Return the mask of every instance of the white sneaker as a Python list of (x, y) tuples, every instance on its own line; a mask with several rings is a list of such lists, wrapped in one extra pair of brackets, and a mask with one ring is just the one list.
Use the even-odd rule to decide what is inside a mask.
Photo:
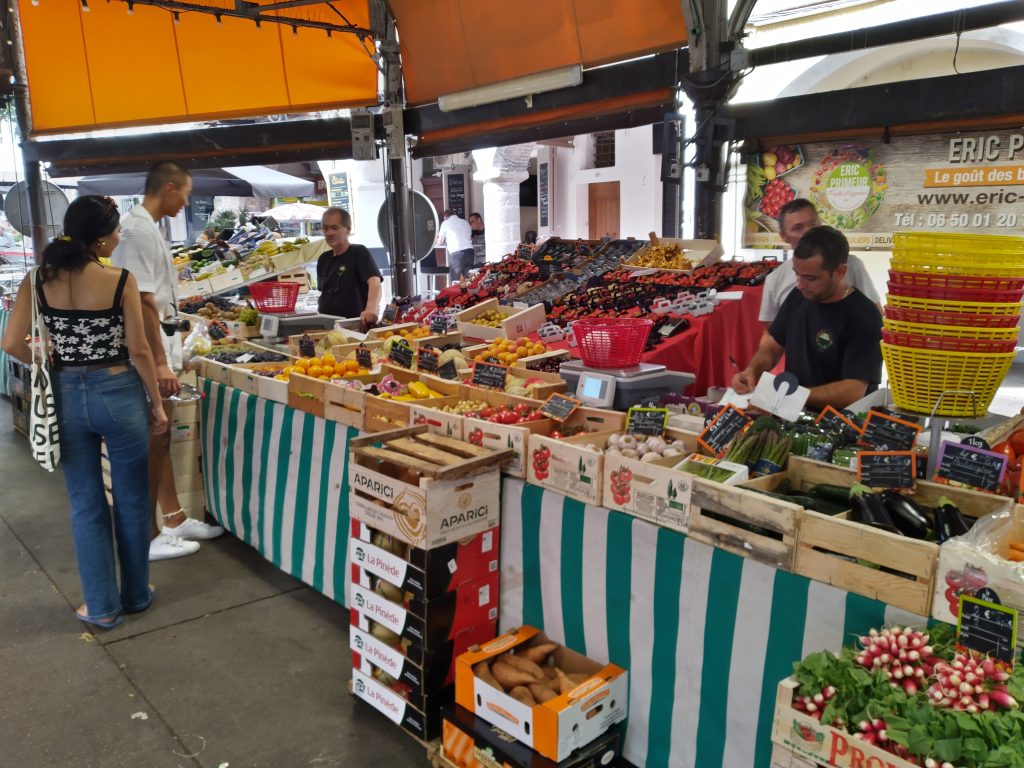
[(149, 555), (150, 562), (162, 560), (179, 558), (193, 554), (198, 551), (200, 546), (197, 542), (187, 541), (181, 538), (162, 533), (151, 541)]
[(181, 538), (189, 541), (206, 540), (216, 538), (224, 533), (224, 528), (217, 526), (213, 526), (192, 518), (186, 518), (185, 521), (176, 527), (169, 527), (165, 525), (160, 532), (164, 535)]

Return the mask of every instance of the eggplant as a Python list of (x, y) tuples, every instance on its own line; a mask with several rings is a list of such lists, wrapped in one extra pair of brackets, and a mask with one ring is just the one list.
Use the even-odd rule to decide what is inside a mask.
[(950, 539), (967, 533), (969, 526), (962, 514), (956, 505), (946, 497), (941, 497), (939, 504), (934, 510), (935, 524), (937, 539), (940, 544)]
[(850, 491), (851, 519), (856, 522), (882, 529), (895, 534), (902, 535), (901, 531), (894, 525), (893, 521), (880, 496), (871, 491), (868, 487), (858, 483), (853, 486)]
[(904, 535), (917, 539), (926, 539), (932, 526), (928, 519), (910, 499), (895, 491), (885, 491), (881, 495), (884, 506), (889, 513), (894, 524)]

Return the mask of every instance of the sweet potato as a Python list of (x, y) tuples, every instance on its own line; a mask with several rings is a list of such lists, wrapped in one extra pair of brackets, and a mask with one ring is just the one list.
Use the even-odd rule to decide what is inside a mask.
[(527, 687), (538, 704), (543, 704), (551, 699), (556, 698), (558, 694), (550, 688), (547, 684), (532, 683)]
[(489, 685), (503, 692), (506, 691), (492, 673), (488, 663), (485, 661), (479, 663), (473, 667), (474, 675)]
[(557, 681), (557, 669), (552, 666), (543, 667), (543, 672), (549, 683), (552, 681)]
[(544, 675), (543, 671), (535, 662), (517, 655), (507, 654), (501, 657), (501, 661), (518, 670), (531, 676), (535, 682), (544, 682)]
[(553, 652), (559, 647), (557, 643), (550, 642), (548, 643), (542, 643), (523, 650), (517, 653), (518, 657), (531, 661), (541, 666)]
[(493, 662), (491, 668), (491, 672), (506, 692), (517, 686), (526, 686), (534, 682), (540, 682), (531, 675), (507, 663), (505, 659), (500, 659)]
[(1020, 551), (1024, 551), (1024, 542), (1016, 541), (1011, 541), (1008, 545), (1010, 549)]
[(1009, 550), (1008, 558), (1010, 561), (1019, 562), (1024, 562), (1024, 551), (1014, 549)]
[(523, 686), (515, 686), (509, 692), (510, 696), (521, 703), (527, 706), (533, 707), (537, 705), (537, 703), (529, 689)]
[(560, 668), (557, 671), (559, 689), (561, 694), (566, 694), (577, 686)]

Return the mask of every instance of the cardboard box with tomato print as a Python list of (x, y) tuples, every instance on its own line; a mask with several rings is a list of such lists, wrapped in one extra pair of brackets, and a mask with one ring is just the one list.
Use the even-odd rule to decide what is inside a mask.
[(530, 458), (527, 469), (527, 482), (553, 490), (583, 502), (599, 506), (603, 503), (603, 476), (605, 460), (604, 450), (613, 431), (587, 433), (565, 438), (552, 438), (546, 433), (533, 434), (529, 445)]

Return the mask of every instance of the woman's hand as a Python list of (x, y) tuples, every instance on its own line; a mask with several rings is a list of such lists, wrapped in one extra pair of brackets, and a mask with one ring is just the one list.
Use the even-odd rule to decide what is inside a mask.
[(168, 429), (169, 423), (168, 418), (164, 410), (162, 401), (153, 404), (151, 407), (150, 418), (150, 426), (153, 434), (162, 434)]

